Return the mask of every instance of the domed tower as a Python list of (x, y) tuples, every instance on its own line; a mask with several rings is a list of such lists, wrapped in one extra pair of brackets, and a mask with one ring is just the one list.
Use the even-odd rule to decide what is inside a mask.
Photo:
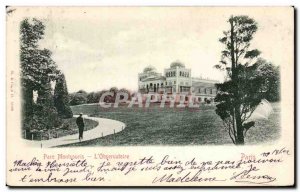
[(143, 71), (143, 73), (149, 75), (153, 75), (157, 74), (157, 72), (156, 68), (150, 65), (146, 67), (145, 67)]
[(166, 89), (168, 93), (174, 93), (174, 92), (178, 93), (185, 92), (189, 92), (191, 88), (191, 69), (187, 69), (183, 63), (179, 61), (175, 61), (170, 64), (170, 68), (165, 69), (164, 74), (166, 78)]
[(172, 62), (170, 66), (170, 68), (176, 69), (177, 67), (180, 68), (185, 68), (185, 65), (179, 61), (174, 61), (176, 62)]
[(144, 68), (143, 72), (146, 73), (154, 71), (156, 71), (156, 68), (151, 65), (148, 65), (148, 66)]
[(158, 92), (162, 89), (159, 89), (164, 85), (165, 79), (166, 78), (162, 76), (162, 74), (157, 72), (156, 68), (150, 65), (146, 67), (145, 67), (143, 71), (143, 72), (138, 74), (138, 87), (139, 91), (143, 93), (154, 92)]

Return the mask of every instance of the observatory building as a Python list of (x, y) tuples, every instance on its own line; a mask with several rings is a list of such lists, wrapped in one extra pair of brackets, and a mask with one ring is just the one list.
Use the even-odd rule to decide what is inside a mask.
[(143, 94), (154, 93), (165, 94), (163, 93), (171, 94), (175, 93), (178, 94), (182, 93), (189, 94), (193, 94), (197, 97), (199, 102), (213, 101), (216, 95), (216, 90), (215, 83), (218, 83), (218, 81), (200, 78), (191, 77), (191, 69), (185, 68), (185, 64), (178, 62), (172, 62), (169, 68), (164, 69), (164, 73), (158, 73), (156, 69), (152, 66), (149, 66), (144, 69), (143, 72), (138, 74), (138, 86), (139, 92)]

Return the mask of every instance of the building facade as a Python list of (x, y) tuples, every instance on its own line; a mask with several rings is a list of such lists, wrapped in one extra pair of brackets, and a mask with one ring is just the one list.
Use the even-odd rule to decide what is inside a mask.
[(191, 75), (191, 69), (185, 68), (185, 65), (179, 62), (172, 62), (170, 67), (165, 69), (163, 74), (157, 72), (155, 68), (151, 66), (146, 67), (143, 72), (138, 74), (138, 88), (139, 92), (143, 94), (154, 93), (165, 94), (163, 93), (171, 94), (175, 94), (173, 93), (179, 94), (183, 93), (188, 95), (192, 94), (197, 97), (198, 102), (206, 102), (208, 101), (213, 102), (217, 92), (215, 85), (217, 81), (213, 80), (198, 78), (193, 78)]

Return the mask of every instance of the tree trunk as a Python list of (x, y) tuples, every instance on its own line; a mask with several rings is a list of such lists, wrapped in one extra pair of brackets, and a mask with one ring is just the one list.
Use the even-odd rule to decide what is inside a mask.
[(236, 123), (237, 134), (236, 143), (238, 145), (244, 145), (244, 141), (243, 128), (241, 118), (240, 109), (240, 105), (237, 105), (235, 109)]
[(33, 90), (30, 85), (23, 85), (22, 90), (23, 99), (22, 106), (22, 113), (23, 119), (28, 119), (32, 118), (33, 112)]
[(231, 26), (230, 33), (230, 46), (231, 58), (232, 70), (231, 68), (232, 74), (232, 80), (235, 86), (234, 89), (234, 96), (235, 100), (234, 102), (235, 104), (234, 109), (233, 118), (235, 122), (233, 122), (233, 127), (236, 126), (237, 133), (236, 142), (237, 145), (243, 145), (244, 143), (244, 139), (242, 123), (241, 118), (240, 105), (241, 107), (239, 96), (239, 89), (237, 85), (238, 80), (238, 76), (236, 68), (237, 64), (237, 60), (235, 58), (234, 35), (235, 36), (234, 32), (234, 28), (233, 21), (234, 20), (230, 19), (230, 28)]
[(235, 69), (236, 65), (235, 56), (234, 51), (235, 53), (234, 42), (234, 29), (233, 22), (234, 21), (230, 20), (230, 24), (231, 28), (230, 33), (231, 31), (230, 36), (230, 45), (231, 59), (232, 69), (231, 67), (232, 75), (232, 80), (235, 81), (236, 73)]

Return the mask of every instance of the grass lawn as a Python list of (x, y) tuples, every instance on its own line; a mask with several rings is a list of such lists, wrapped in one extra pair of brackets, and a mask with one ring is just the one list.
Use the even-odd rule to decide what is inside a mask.
[[(111, 108), (105, 109), (97, 105), (91, 105), (73, 106), (72, 109), (74, 114), (82, 113), (97, 117), (117, 120), (125, 123), (126, 127), (123, 131), (114, 135), (110, 135), (105, 137), (72, 145), (73, 146), (124, 146), (137, 145), (141, 146), (146, 145), (212, 145), (232, 144), (227, 132), (224, 128), (221, 119), (216, 115), (214, 106), (202, 106), (198, 109), (183, 108), (160, 108), (158, 104), (151, 104), (151, 108), (127, 108), (127, 106), (122, 106), (118, 108)], [(257, 144), (277, 140), (280, 136), (280, 107), (279, 103), (273, 103), (274, 111), (267, 120), (261, 120), (255, 124), (257, 125), (248, 131), (246, 139), (245, 138), (246, 144)]]

